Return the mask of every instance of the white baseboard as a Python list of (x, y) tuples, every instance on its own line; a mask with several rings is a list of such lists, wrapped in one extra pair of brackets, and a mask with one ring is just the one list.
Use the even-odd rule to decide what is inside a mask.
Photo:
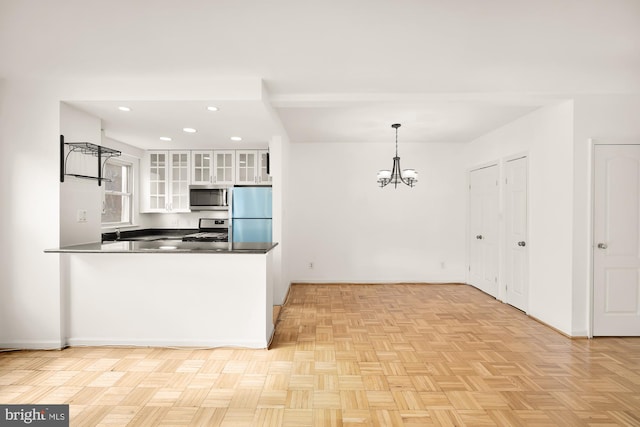
[(460, 281), (442, 280), (434, 280), (426, 281), (422, 279), (420, 280), (369, 280), (345, 281), (344, 279), (328, 280), (321, 279), (323, 280), (292, 280), (291, 284), (335, 284), (339, 285), (346, 284), (417, 284), (466, 284), (464, 280)]
[(0, 350), (60, 350), (66, 346), (59, 341), (11, 341), (7, 342), (0, 342)]
[(589, 336), (587, 330), (573, 330), (571, 336), (573, 338), (588, 338)]
[(191, 340), (169, 339), (155, 339), (151, 340), (139, 339), (134, 340), (130, 339), (106, 338), (71, 338), (67, 340), (67, 345), (72, 347), (77, 346), (89, 346), (93, 347), (106, 346), (139, 347), (186, 347), (207, 348), (230, 347), (235, 347), (259, 349), (265, 349), (268, 345), (267, 341), (259, 341), (211, 340)]

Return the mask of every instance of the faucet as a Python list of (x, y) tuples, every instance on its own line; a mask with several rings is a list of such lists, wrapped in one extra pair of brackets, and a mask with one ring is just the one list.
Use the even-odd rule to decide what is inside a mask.
[(116, 228), (115, 232), (116, 236), (116, 240), (120, 240), (120, 229), (118, 228)]

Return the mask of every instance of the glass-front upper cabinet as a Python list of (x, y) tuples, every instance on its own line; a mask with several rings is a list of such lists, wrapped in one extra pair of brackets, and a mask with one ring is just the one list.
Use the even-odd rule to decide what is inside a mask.
[(269, 154), (267, 150), (258, 150), (259, 162), (259, 177), (258, 175), (259, 184), (266, 185), (272, 185), (272, 179), (269, 173), (270, 172), (269, 163)]
[(268, 150), (237, 150), (236, 154), (237, 158), (236, 171), (236, 184), (247, 185), (271, 185), (271, 178), (268, 173)]
[(192, 151), (192, 179), (191, 183), (195, 185), (205, 185), (209, 184), (230, 185), (234, 185), (234, 165), (235, 151), (231, 150), (210, 150), (206, 151)]
[(235, 151), (233, 150), (213, 150), (214, 158), (214, 184), (233, 185), (235, 182), (234, 175)]
[(145, 157), (144, 170), (146, 170), (147, 182), (143, 182), (142, 201), (141, 199), (142, 212), (189, 212), (189, 191), (190, 153), (186, 151), (148, 151)]
[(171, 167), (169, 177), (169, 181), (171, 185), (170, 190), (170, 199), (169, 211), (174, 212), (189, 212), (189, 175), (190, 163), (189, 152), (180, 152), (170, 151), (170, 163)]
[(245, 185), (257, 184), (257, 151), (253, 150), (237, 150), (236, 153), (237, 158), (236, 169), (236, 184)]
[(192, 184), (201, 185), (212, 183), (213, 169), (213, 155), (212, 151), (192, 151)]
[(148, 152), (149, 164), (149, 187), (146, 206), (148, 211), (165, 211), (167, 204), (167, 162), (168, 152)]

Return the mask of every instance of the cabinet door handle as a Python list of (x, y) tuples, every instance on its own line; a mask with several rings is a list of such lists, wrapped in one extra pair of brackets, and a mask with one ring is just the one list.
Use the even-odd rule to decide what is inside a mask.
[(605, 243), (600, 243), (596, 246), (600, 249), (607, 249), (608, 245)]
[(519, 241), (517, 244), (522, 247), (526, 246), (526, 242), (524, 241)]
[(481, 235), (476, 235), (476, 239), (481, 240), (483, 239), (483, 236)]

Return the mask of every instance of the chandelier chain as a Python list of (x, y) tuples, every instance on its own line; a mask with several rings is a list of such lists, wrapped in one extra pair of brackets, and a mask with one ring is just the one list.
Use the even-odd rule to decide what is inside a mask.
[(398, 127), (395, 127), (395, 157), (398, 157)]

